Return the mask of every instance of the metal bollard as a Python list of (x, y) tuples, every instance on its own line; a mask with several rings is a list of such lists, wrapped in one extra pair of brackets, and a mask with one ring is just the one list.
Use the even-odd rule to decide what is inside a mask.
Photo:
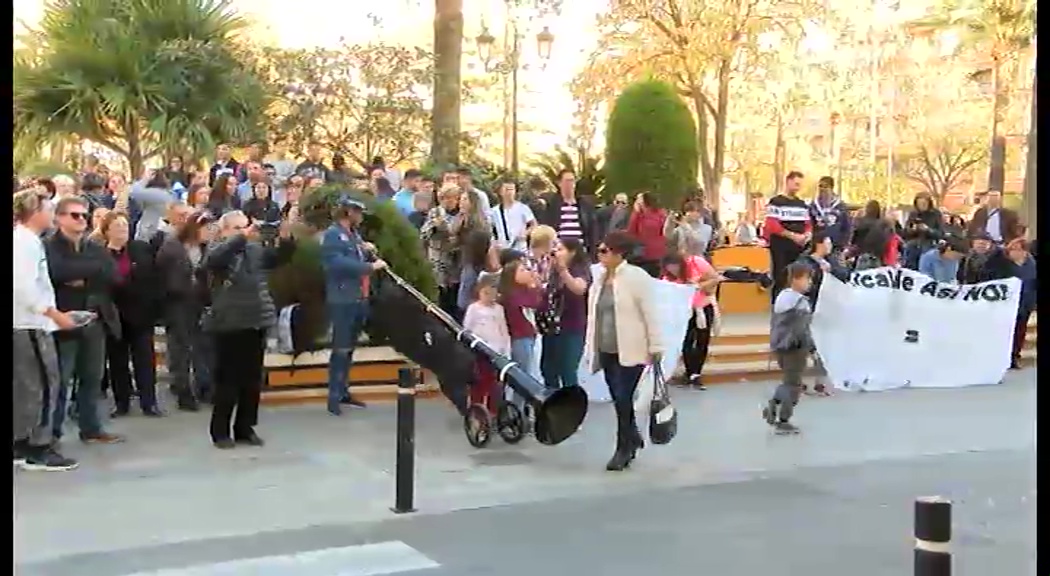
[(415, 512), (414, 503), (414, 463), (415, 417), (416, 370), (402, 367), (398, 374), (398, 384), (396, 433), (397, 437), (395, 469), (395, 503), (392, 511), (397, 514), (401, 514)]
[(914, 561), (914, 576), (950, 576), (952, 569), (952, 558), (950, 550), (952, 515), (952, 504), (950, 500), (937, 496), (917, 498), (915, 502), (914, 533), (915, 540)]

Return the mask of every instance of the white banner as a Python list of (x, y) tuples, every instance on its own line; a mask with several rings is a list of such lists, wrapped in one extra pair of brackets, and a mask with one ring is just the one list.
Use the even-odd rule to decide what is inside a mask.
[[(661, 344), (665, 352), (662, 362), (664, 376), (671, 376), (676, 366), (685, 332), (691, 316), (691, 301), (696, 286), (679, 284), (653, 279), (651, 297), (656, 304), (657, 323), (660, 328)], [(585, 350), (579, 370), (579, 380), (592, 402), (610, 402), (611, 398), (602, 372), (591, 373), (591, 359)], [(592, 278), (597, 278), (602, 272), (596, 264), (592, 269)], [(646, 382), (640, 382), (641, 389)], [(648, 372), (643, 377), (644, 381), (648, 376)], [(537, 346), (537, 357), (539, 354), (539, 346)]]
[(941, 285), (929, 277), (912, 270), (883, 267), (854, 273), (847, 284), (825, 274), (812, 325), (813, 337), (830, 379), (840, 389), (875, 391), (906, 387), (946, 388), (999, 383), (1009, 367), (1013, 333), (1019, 301), (1021, 282), (1015, 278), (970, 285)]

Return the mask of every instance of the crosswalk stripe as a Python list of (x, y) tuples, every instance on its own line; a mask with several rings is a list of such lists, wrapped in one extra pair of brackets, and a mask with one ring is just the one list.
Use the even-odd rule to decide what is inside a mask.
[(439, 564), (400, 540), (378, 543), (325, 549), (293, 554), (244, 559), (211, 564), (136, 573), (125, 576), (288, 576), (293, 574), (297, 576), (384, 576), (428, 569), (439, 568)]

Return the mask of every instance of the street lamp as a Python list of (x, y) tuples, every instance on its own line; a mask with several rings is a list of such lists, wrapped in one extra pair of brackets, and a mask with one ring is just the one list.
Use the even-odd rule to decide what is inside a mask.
[(550, 32), (548, 27), (544, 26), (541, 32), (537, 34), (537, 51), (540, 58), (544, 61), (549, 60), (551, 53), (554, 40), (554, 35)]
[[(493, 49), (496, 39), (483, 23), (481, 32), (475, 39), (479, 57), (483, 64), (485, 71), (490, 73), (495, 72), (505, 76), (509, 74), (511, 83), (511, 100), (510, 104), (511, 128), (511, 170), (514, 175), (518, 175), (519, 169), (518, 123), (518, 98), (519, 86), (518, 73), (521, 66), (521, 41), (523, 37), (518, 31), (517, 21), (512, 17), (509, 21), (511, 36), (513, 43), (505, 59), (500, 62), (493, 62)], [(548, 27), (544, 26), (542, 30), (536, 35), (537, 54), (545, 66), (551, 55), (554, 38)]]
[(483, 25), (482, 32), (475, 39), (477, 45), (479, 57), (487, 70), (491, 60), (492, 54), (492, 48), (495, 42), (495, 38), (489, 31), (487, 26)]

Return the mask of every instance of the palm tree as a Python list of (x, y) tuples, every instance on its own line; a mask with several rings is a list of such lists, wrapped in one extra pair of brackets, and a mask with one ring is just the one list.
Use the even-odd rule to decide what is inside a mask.
[(577, 177), (577, 192), (582, 195), (593, 195), (600, 196), (605, 186), (605, 175), (603, 169), (603, 161), (601, 157), (589, 155), (587, 150), (583, 148), (567, 150), (559, 146), (552, 152), (541, 154), (530, 162), (532, 168), (540, 173), (542, 177), (550, 183), (552, 187), (557, 187), (558, 173), (565, 169), (572, 170)]
[(40, 142), (54, 135), (76, 135), (95, 142), (125, 157), (136, 176), (147, 160), (169, 149), (205, 150), (219, 141), (243, 141), (257, 136), (268, 98), (267, 88), (256, 74), (250, 57), (236, 38), (248, 23), (233, 10), (231, 0), (137, 0), (129, 3), (110, 0), (53, 0), (47, 4), (39, 27), (30, 31), (24, 48), (15, 55), (13, 79), (15, 135)]
[(438, 165), (454, 165), (458, 163), (459, 155), (461, 80), (462, 45), (463, 39), (463, 0), (435, 0), (434, 43), (434, 83), (432, 117), (432, 139), (431, 160)]
[(988, 188), (1003, 191), (1005, 179), (1006, 142), (1002, 127), (1012, 87), (1007, 73), (1009, 64), (1015, 63), (1022, 52), (1031, 46), (1035, 33), (1035, 3), (1031, 0), (948, 0), (941, 11), (929, 19), (926, 24), (943, 29), (962, 31), (960, 46), (979, 51), (985, 51), (991, 58), (991, 80), (993, 96), (993, 113), (991, 121), (991, 157), (988, 181)]

